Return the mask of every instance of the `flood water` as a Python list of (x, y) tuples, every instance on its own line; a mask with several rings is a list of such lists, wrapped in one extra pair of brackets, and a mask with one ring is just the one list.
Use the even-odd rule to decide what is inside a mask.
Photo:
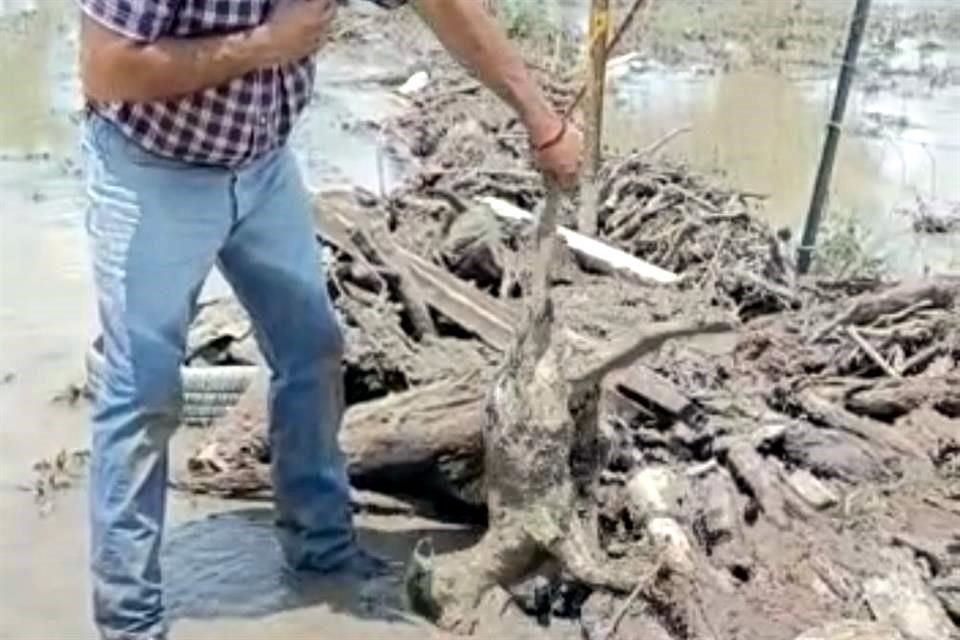
[[(96, 329), (83, 226), (83, 204), (77, 148), (79, 103), (74, 62), (75, 16), (70, 0), (0, 0), (0, 69), (3, 85), (0, 107), (0, 381), (0, 520), (0, 638), (87, 638), (86, 531), (82, 491), (66, 492), (51, 515), (41, 514), (20, 485), (30, 482), (32, 462), (66, 449), (86, 446), (85, 411), (49, 402), (54, 394), (82, 377), (83, 353)], [(831, 78), (788, 79), (774, 74), (744, 71), (712, 75), (642, 63), (617, 71), (611, 85), (606, 137), (624, 149), (644, 146), (675, 128), (689, 125), (692, 131), (674, 140), (664, 152), (706, 171), (722, 171), (739, 188), (768, 195), (767, 215), (772, 223), (798, 228), (806, 208), (833, 90)], [(831, 197), (831, 211), (861, 219), (874, 245), (898, 273), (919, 273), (925, 268), (960, 269), (957, 237), (920, 237), (911, 232), (909, 220), (893, 211), (919, 196), (960, 200), (960, 86), (933, 91), (854, 92)], [(365, 595), (345, 603), (285, 581), (262, 519), (247, 512), (209, 519), (197, 518), (224, 505), (175, 500), (172, 508), (179, 556), (172, 556), (171, 607), (192, 618), (273, 614), (257, 624), (186, 625), (178, 638), (306, 637), (311, 630), (333, 628), (337, 638), (424, 638), (423, 630), (364, 612)], [(351, 119), (384, 116), (403, 107), (388, 91), (350, 85), (348, 80), (382, 72), (389, 55), (361, 49), (348, 57), (326, 56), (319, 77), (338, 80), (320, 88), (317, 103), (299, 131), (296, 146), (314, 187), (358, 184), (374, 191), (394, 184), (404, 169), (379, 155), (377, 138), (342, 126)], [(386, 534), (372, 527), (368, 535), (394, 557), (402, 557), (428, 525), (410, 522), (404, 531)], [(898, 53), (904, 65), (917, 64), (920, 54), (917, 43), (903, 42)], [(958, 64), (956, 43), (949, 43), (935, 64)], [(583, 3), (565, 3), (564, 20), (580, 21)], [(210, 286), (215, 292), (224, 286), (214, 278)]]
[[(722, 74), (708, 69), (677, 69), (646, 59), (611, 66), (604, 143), (615, 153), (641, 148), (680, 128), (690, 128), (666, 146), (663, 154), (705, 172), (722, 175), (733, 187), (767, 196), (764, 214), (773, 225), (792, 228), (798, 238), (807, 212), (832, 105), (840, 63), (838, 51), (834, 67), (797, 74), (732, 69)], [(921, 35), (899, 38), (882, 57), (884, 69), (880, 88), (854, 80), (830, 191), (827, 217), (856, 220), (868, 251), (884, 260), (894, 275), (909, 276), (932, 270), (960, 271), (960, 235), (921, 236), (912, 231), (912, 218), (897, 211), (918, 201), (960, 201), (960, 83), (932, 89), (930, 77), (960, 68), (960, 41), (935, 42), (935, 47)], [(584, 30), (589, 4), (583, 0), (565, 0), (551, 18), (568, 29)], [(882, 0), (874, 3), (874, 11), (889, 9), (904, 15), (923, 9), (954, 6), (951, 0)], [(768, 19), (781, 19), (800, 3), (770, 1)], [(877, 56), (865, 44), (859, 66), (875, 65)], [(743, 44), (730, 40), (721, 46), (736, 51)]]

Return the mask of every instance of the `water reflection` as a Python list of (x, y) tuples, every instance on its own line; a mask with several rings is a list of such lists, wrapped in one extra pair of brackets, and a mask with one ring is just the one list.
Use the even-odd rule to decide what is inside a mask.
[(273, 524), (274, 513), (267, 509), (250, 509), (217, 514), (186, 522), (172, 528), (166, 538), (162, 560), (166, 586), (165, 599), (171, 617), (177, 619), (205, 619), (235, 617), (259, 617), (305, 607), (326, 606), (335, 611), (348, 611), (358, 618), (401, 621), (407, 616), (398, 578), (411, 549), (423, 536), (429, 536), (442, 553), (464, 548), (475, 542), (475, 533), (450, 527), (424, 529), (408, 525), (402, 529), (389, 530), (360, 528), (360, 535), (371, 548), (394, 563), (398, 576), (369, 583), (350, 584), (341, 579), (325, 579), (307, 574), (296, 574), (286, 569)]
[[(611, 82), (611, 108), (606, 120), (606, 140), (613, 151), (622, 152), (641, 147), (674, 128), (691, 125), (691, 131), (672, 142), (667, 153), (701, 170), (723, 174), (731, 183), (744, 190), (769, 195), (765, 214), (774, 225), (798, 228), (806, 212), (833, 94), (833, 80), (797, 81), (769, 72), (739, 72), (711, 75), (665, 70), (645, 63)], [(900, 204), (912, 203), (916, 196), (960, 200), (960, 86), (939, 90), (933, 98), (902, 93), (859, 93), (852, 98), (831, 187), (830, 209), (859, 218), (869, 228), (878, 252), (882, 252), (895, 270), (905, 273), (922, 271), (925, 267), (948, 268), (960, 253), (960, 242), (956, 236), (918, 237), (912, 231), (910, 219), (894, 212)]]

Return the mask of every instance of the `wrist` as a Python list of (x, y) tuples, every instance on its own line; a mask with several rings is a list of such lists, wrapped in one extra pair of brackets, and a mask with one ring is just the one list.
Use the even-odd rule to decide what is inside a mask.
[(535, 148), (543, 146), (556, 137), (563, 127), (563, 120), (558, 114), (547, 108), (542, 108), (532, 116), (524, 119), (525, 126), (527, 130), (531, 145)]
[(247, 38), (248, 50), (249, 55), (254, 67), (261, 67), (274, 65), (280, 62), (281, 55), (276, 44), (277, 42), (270, 24), (266, 23), (252, 28), (248, 33), (249, 37)]

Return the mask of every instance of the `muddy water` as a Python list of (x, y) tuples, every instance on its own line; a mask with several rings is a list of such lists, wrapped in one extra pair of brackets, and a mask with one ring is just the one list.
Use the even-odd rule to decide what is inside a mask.
[[(679, 127), (691, 129), (666, 147), (665, 154), (706, 172), (721, 174), (738, 188), (767, 196), (766, 216), (775, 225), (793, 229), (797, 238), (805, 219), (834, 94), (837, 68), (798, 78), (772, 72), (737, 70), (749, 52), (733, 39), (722, 44), (732, 69), (722, 74), (702, 69), (675, 69), (645, 59), (612, 66), (604, 140), (616, 153), (644, 147)], [(938, 41), (933, 48), (923, 35), (898, 39), (888, 51), (865, 50), (860, 65), (884, 65), (879, 82), (853, 86), (828, 204), (828, 218), (858, 222), (867, 251), (883, 258), (895, 274), (906, 275), (932, 270), (960, 270), (960, 236), (919, 236), (912, 232), (912, 218), (898, 211), (920, 199), (960, 201), (960, 84), (933, 88), (930, 78), (960, 68), (960, 41)], [(585, 0), (566, 0), (551, 16), (557, 25), (583, 30), (588, 10)], [(896, 11), (907, 17), (911, 11), (952, 6), (950, 0), (883, 0), (875, 4), (875, 11)], [(787, 24), (793, 3), (770, 3), (768, 20), (782, 19)]]
[[(738, 188), (767, 195), (766, 214), (771, 223), (800, 231), (807, 209), (833, 93), (832, 80), (791, 81), (777, 74), (745, 71), (704, 77), (696, 74), (671, 72), (654, 68), (631, 70), (613, 84), (611, 112), (606, 125), (607, 138), (622, 149), (642, 147), (678, 127), (691, 127), (666, 148), (666, 155), (681, 159), (702, 170), (722, 173)], [(956, 236), (919, 236), (912, 232), (912, 219), (897, 209), (914, 204), (917, 198), (960, 200), (960, 86), (940, 90), (935, 97), (922, 97), (856, 94), (849, 106), (846, 134), (841, 141), (829, 202), (829, 215), (841, 219), (853, 217), (865, 231), (869, 251), (884, 258), (895, 272), (905, 274), (960, 267), (960, 239)]]

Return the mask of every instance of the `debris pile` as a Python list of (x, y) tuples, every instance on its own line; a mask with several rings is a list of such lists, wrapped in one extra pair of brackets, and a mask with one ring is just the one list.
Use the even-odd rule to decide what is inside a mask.
[(918, 196), (915, 207), (903, 207), (897, 210), (902, 215), (909, 216), (912, 220), (914, 230), (919, 233), (936, 234), (946, 234), (960, 231), (960, 202), (955, 201), (937, 200), (928, 201)]
[[(939, 640), (956, 636), (960, 606), (960, 282), (947, 278), (911, 283), (796, 281), (783, 239), (752, 215), (756, 197), (720, 188), (682, 169), (656, 163), (649, 149), (608, 163), (601, 176), (601, 252), (569, 242), (550, 283), (556, 310), (554, 337), (566, 346), (564, 381), (572, 389), (599, 367), (616, 369), (569, 409), (580, 445), (563, 484), (563, 526), (532, 506), (523, 533), (563, 559), (564, 571), (547, 571), (530, 580), (508, 562), (489, 585), (546, 625), (554, 615), (578, 618), (588, 639), (905, 638)], [(521, 257), (531, 242), (531, 226), (523, 216), (505, 217), (498, 201), (531, 213), (541, 209), (544, 193), (514, 122), (487, 104), (471, 80), (433, 83), (406, 119), (390, 126), (423, 160), (416, 178), (384, 198), (352, 193), (320, 195), (316, 208), (317, 232), (331, 248), (330, 285), (348, 332), (347, 377), (354, 389), (341, 438), (355, 486), (479, 510), (489, 506), (492, 526), (505, 506), (532, 505), (532, 485), (517, 484), (518, 495), (504, 498), (510, 469), (500, 468), (495, 486), (485, 477), (484, 446), (490, 447), (488, 398), (500, 364), (517, 358), (523, 299), (535, 293)], [(269, 491), (269, 449), (264, 432), (265, 384), (257, 382), (231, 414), (214, 424), (180, 484), (189, 490), (239, 497)], [(670, 343), (638, 360), (608, 367), (611, 358), (663, 320), (698, 318), (708, 309), (743, 323), (735, 335)], [(657, 284), (624, 266), (623, 252), (677, 277), (673, 284)], [(439, 620), (462, 631), (483, 622), (459, 600), (456, 614)], [(601, 554), (577, 564), (580, 541)], [(560, 222), (575, 220), (576, 198), (561, 213)], [(528, 407), (534, 416), (561, 405), (547, 402)], [(426, 585), (437, 565), (418, 562)], [(515, 386), (534, 379), (517, 369)]]

